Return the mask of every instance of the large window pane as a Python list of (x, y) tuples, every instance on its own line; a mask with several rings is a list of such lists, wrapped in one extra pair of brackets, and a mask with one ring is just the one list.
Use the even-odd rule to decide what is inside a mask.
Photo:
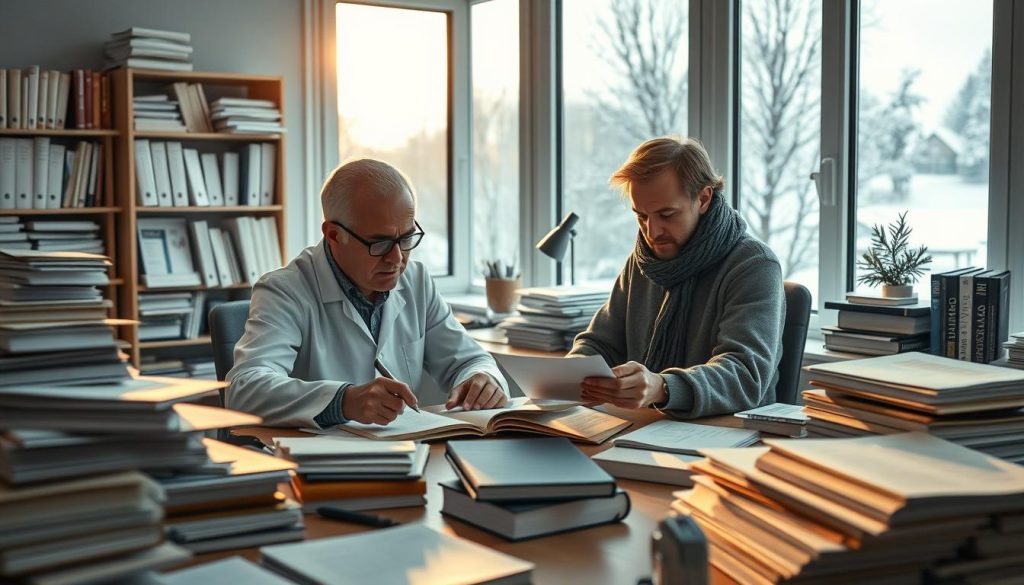
[(614, 280), (634, 246), (638, 228), (627, 202), (607, 184), (609, 176), (623, 163), (633, 148), (648, 139), (666, 135), (685, 135), (687, 110), (688, 29), (686, 3), (676, 0), (565, 0), (562, 4), (561, 32), (562, 62), (562, 201), (565, 212), (574, 211), (582, 218), (576, 227), (577, 282)]
[(451, 274), (449, 247), (450, 243), (449, 124), (448, 17), (445, 13), (340, 3), (336, 8), (339, 129), (339, 155), (342, 161), (356, 157), (370, 157), (384, 160), (406, 173), (418, 194), (417, 218), (427, 234), (412, 256), (426, 264), (433, 275)]
[(739, 196), (739, 207), (748, 224), (749, 232), (769, 245), (780, 259), (785, 280), (796, 280), (808, 288), (817, 299), (819, 274), (818, 251), (819, 206), (816, 190), (807, 175), (817, 169), (820, 149), (821, 14), (817, 0), (747, 0), (741, 3), (741, 44)]
[[(912, 230), (911, 245), (927, 245), (934, 260), (929, 269), (938, 272), (969, 265), (984, 266), (986, 261), (993, 1), (962, 2), (955, 0), (865, 0), (861, 11), (858, 111), (858, 149), (856, 227), (856, 250), (858, 258), (870, 245), (871, 225), (893, 223), (904, 210)], [(915, 289), (921, 297), (929, 296), (929, 286), (919, 284)]]
[[(491, 0), (471, 7), (473, 114), (472, 124), (473, 130), (473, 266), (478, 267), (485, 261), (501, 259), (504, 265), (518, 261), (519, 231), (519, 0)], [(480, 271), (474, 270), (473, 280), (484, 281)]]

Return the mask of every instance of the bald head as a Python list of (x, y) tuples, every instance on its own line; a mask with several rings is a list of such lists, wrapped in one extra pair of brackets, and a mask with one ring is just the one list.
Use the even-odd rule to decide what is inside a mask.
[(415, 206), (415, 196), (408, 180), (398, 169), (384, 162), (372, 159), (358, 159), (346, 163), (335, 169), (324, 185), (321, 192), (321, 202), (325, 219), (329, 221), (338, 221), (345, 224), (356, 223), (357, 218), (353, 217), (354, 201), (358, 198), (366, 198), (378, 203), (385, 203), (393, 198), (407, 200)]

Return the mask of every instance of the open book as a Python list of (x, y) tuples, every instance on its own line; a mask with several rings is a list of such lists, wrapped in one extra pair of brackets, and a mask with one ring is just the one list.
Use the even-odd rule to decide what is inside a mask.
[(387, 426), (350, 422), (325, 431), (309, 431), (321, 434), (336, 434), (336, 429), (371, 439), (402, 440), (428, 440), (462, 436), (486, 436), (502, 431), (529, 432), (568, 438), (577, 441), (599, 444), (630, 425), (629, 421), (567, 401), (532, 401), (527, 398), (514, 398), (503, 408), (477, 411), (445, 410), (443, 405), (425, 406), (418, 413), (409, 408)]

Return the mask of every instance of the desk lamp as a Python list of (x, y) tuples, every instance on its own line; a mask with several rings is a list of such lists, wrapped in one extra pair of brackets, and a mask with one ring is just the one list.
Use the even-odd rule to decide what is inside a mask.
[(573, 212), (569, 212), (558, 225), (547, 234), (537, 243), (536, 248), (546, 255), (553, 259), (560, 265), (564, 257), (567, 246), (570, 250), (571, 284), (575, 286), (575, 264), (574, 237), (578, 234), (573, 228), (579, 220), (579, 216)]

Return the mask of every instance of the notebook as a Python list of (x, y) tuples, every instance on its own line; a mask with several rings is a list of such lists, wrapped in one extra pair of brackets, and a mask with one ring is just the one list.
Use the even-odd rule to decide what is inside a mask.
[(612, 444), (618, 447), (626, 447), (692, 455), (699, 455), (698, 450), (708, 448), (725, 448), (744, 447), (757, 443), (759, 436), (757, 431), (727, 428), (668, 420), (660, 420), (615, 439)]

